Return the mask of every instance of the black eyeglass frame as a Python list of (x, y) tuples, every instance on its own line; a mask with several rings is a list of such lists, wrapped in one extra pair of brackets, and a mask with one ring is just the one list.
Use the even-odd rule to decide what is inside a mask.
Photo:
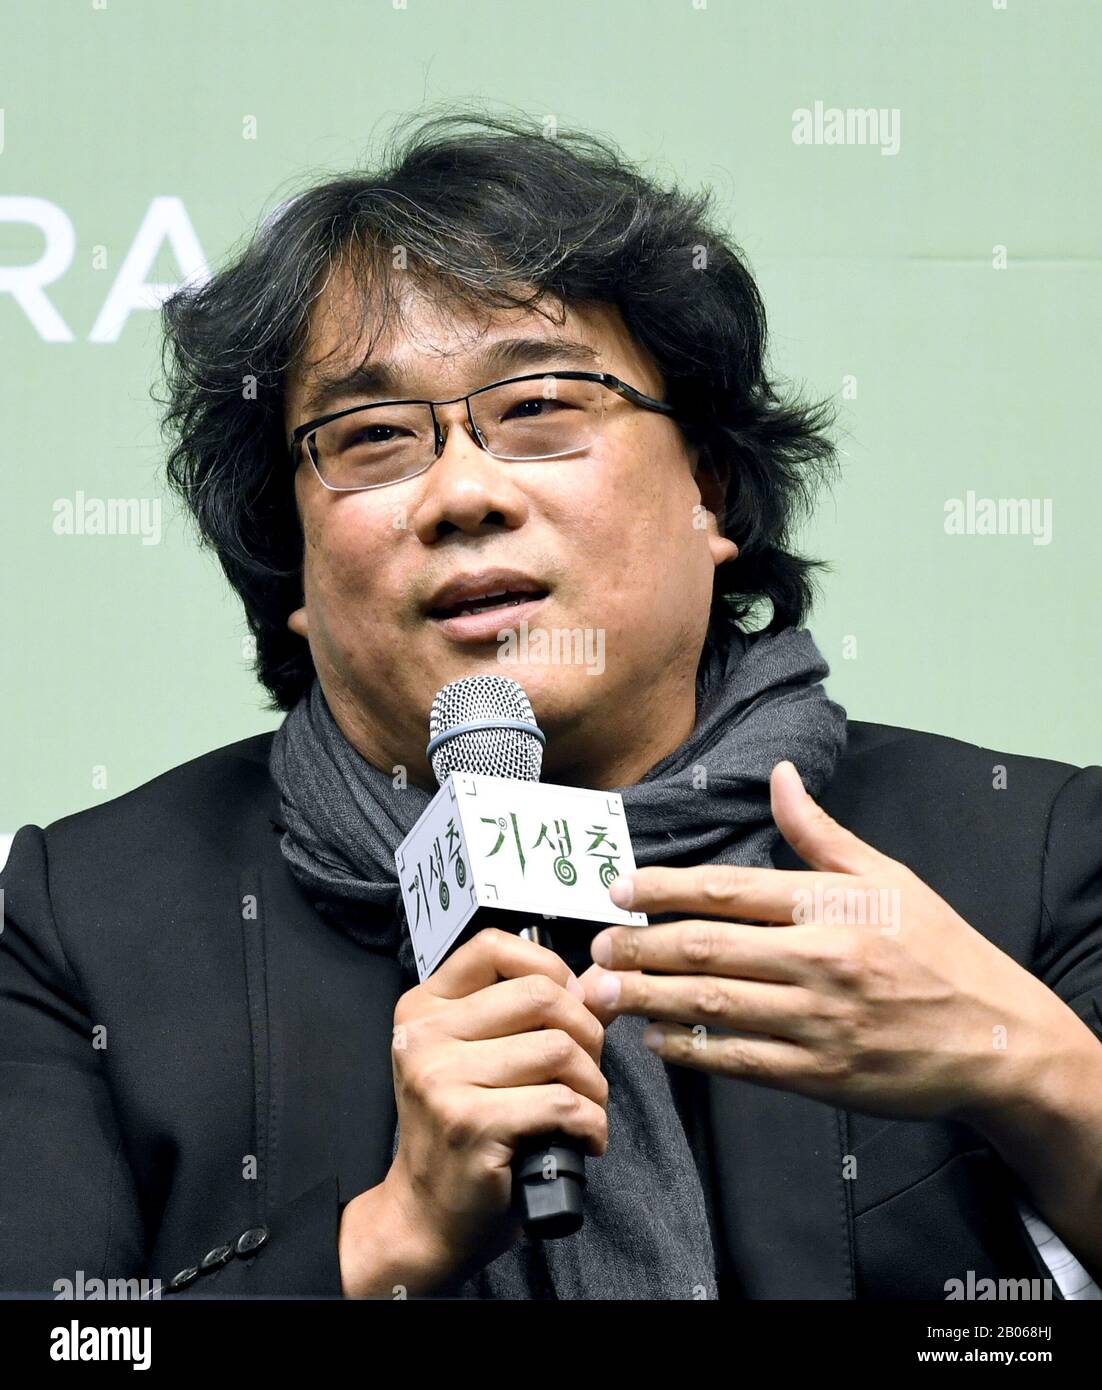
[(322, 478), (311, 439), (306, 452), (319, 479), (326, 488), (335, 491), (352, 491), (369, 490), (409, 480), (428, 470), (440, 456), (445, 446), (446, 438), (436, 414), (435, 406), (464, 401), (471, 434), (478, 446), (496, 458), (475, 423), (471, 409), (471, 398), (499, 387), (525, 381), (542, 381), (549, 378), (593, 381), (605, 386), (641, 408), (657, 412), (678, 419), (678, 413), (672, 405), (658, 400), (638, 390), (611, 373), (570, 370), (533, 373), (502, 379), (468, 393), (444, 400), (406, 399), (364, 403), (324, 415), (296, 427), (289, 440), (290, 463), (297, 469), (300, 459), (300, 445), (316, 431), (332, 421), (369, 408), (399, 405), (429, 405), (434, 431), (434, 452), (432, 460), (416, 472), (388, 482), (336, 488)]

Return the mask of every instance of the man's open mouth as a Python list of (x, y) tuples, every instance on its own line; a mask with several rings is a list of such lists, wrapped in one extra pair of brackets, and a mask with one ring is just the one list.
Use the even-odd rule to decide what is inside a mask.
[(548, 591), (544, 589), (522, 590), (504, 589), (475, 597), (467, 598), (446, 606), (429, 609), (430, 617), (440, 620), (489, 611), (505, 609), (540, 600), (547, 597)]

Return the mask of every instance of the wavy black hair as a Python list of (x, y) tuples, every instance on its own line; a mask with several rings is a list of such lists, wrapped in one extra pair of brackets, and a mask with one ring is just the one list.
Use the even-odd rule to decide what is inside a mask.
[(739, 547), (738, 559), (717, 568), (711, 630), (721, 612), (738, 624), (763, 600), (773, 608), (766, 632), (804, 624), (812, 603), (814, 569), (825, 564), (789, 549), (793, 527), (811, 508), (817, 485), (837, 458), (825, 431), (833, 417), (827, 401), (811, 405), (781, 395), (765, 364), (766, 320), (762, 299), (738, 246), (711, 224), (712, 190), (689, 193), (642, 175), (611, 141), (580, 130), (555, 130), (528, 116), (466, 110), (400, 118), (385, 141), (380, 164), (317, 181), (280, 204), (210, 280), (182, 285), (162, 306), (164, 395), (155, 392), (169, 449), (166, 474), (240, 598), (256, 643), (255, 673), (270, 695), (269, 709), (288, 711), (310, 686), (315, 673), (307, 642), (287, 629), (287, 615), (302, 604), (302, 538), (284, 427), (284, 386), (307, 341), (310, 307), (345, 260), (364, 288), (361, 333), (382, 334), (397, 301), (389, 272), (401, 247), (403, 270), (440, 301), (478, 308), (537, 307), (548, 293), (563, 302), (596, 301), (616, 305), (627, 328), (656, 361), (689, 442), (701, 445), (703, 459), (730, 478), (719, 526)]

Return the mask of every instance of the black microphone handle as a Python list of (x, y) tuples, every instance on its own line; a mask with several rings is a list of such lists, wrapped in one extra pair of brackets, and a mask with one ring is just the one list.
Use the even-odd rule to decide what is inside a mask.
[[(518, 1146), (512, 1164), (514, 1203), (520, 1214), (525, 1232), (530, 1238), (544, 1240), (556, 1239), (575, 1234), (584, 1223), (584, 1191), (586, 1183), (584, 1141), (559, 1131), (549, 1135), (535, 1137)], [(546, 927), (535, 923), (521, 929), (518, 934), (523, 938), (542, 945), (550, 945)]]

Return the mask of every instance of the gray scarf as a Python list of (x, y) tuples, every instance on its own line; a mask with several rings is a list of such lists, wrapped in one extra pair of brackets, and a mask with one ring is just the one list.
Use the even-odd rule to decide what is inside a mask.
[[(794, 762), (812, 796), (828, 783), (845, 742), (846, 716), (820, 684), (830, 671), (806, 629), (750, 634), (720, 620), (705, 645), (697, 682), (697, 723), (689, 738), (622, 793), (637, 865), (716, 863), (769, 866), (778, 832), (770, 814), (769, 777), (774, 764), (786, 758)], [(469, 1298), (646, 1299), (715, 1298), (717, 1291), (708, 1166), (686, 1130), (670, 1068), (643, 1045), (640, 1035), (647, 1020), (624, 1014), (607, 1027), (601, 1065), (609, 1084), (607, 1153), (587, 1163), (586, 1221), (575, 1236), (545, 1243), (522, 1239), (453, 1292)], [(317, 680), (275, 733), (269, 766), (280, 793), (286, 830), (280, 845), (288, 864), (322, 915), (366, 948), (396, 957), (412, 986), (417, 977), (397, 884), (393, 853), (432, 798), (420, 787), (395, 788), (391, 775), (369, 764), (340, 733)]]

